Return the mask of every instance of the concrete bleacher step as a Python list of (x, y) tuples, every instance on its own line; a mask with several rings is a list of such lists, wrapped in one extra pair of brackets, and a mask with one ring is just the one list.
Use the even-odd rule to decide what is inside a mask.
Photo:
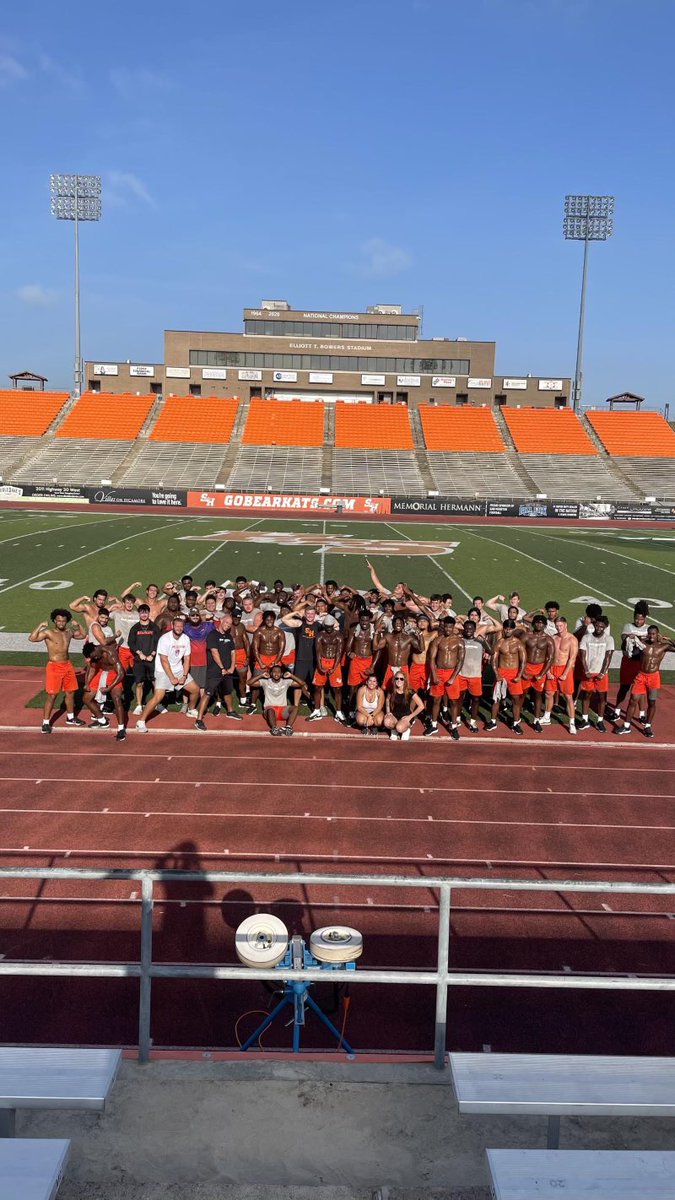
[(335, 440), (335, 404), (324, 404), (324, 437), (322, 454), (321, 487), (328, 488), (332, 493), (333, 467), (333, 456), (332, 452)]
[(514, 450), (506, 450), (505, 456), (512, 466), (522, 483), (524, 491), (522, 496), (535, 496), (539, 490), (523, 464), (522, 457)]
[(415, 408), (409, 408), (409, 420), (415, 447), (422, 450), (426, 450), (426, 444), (419, 410)]
[(492, 411), (498, 428), (502, 438), (507, 448), (516, 453), (516, 446), (507, 423), (499, 405), (495, 405)]
[(133, 465), (141, 452), (147, 445), (147, 432), (143, 438), (142, 432), (134, 442), (128, 454), (111, 475), (111, 482), (116, 485), (119, 484), (122, 478)]
[(71, 395), (62, 408), (57, 413), (45, 432), (44, 436), (53, 435), (54, 432), (76, 404), (79, 398), (75, 395)]
[(436, 487), (428, 460), (426, 449), (422, 449), (418, 447), (414, 453), (418, 469), (424, 484), (427, 490), (436, 490)]
[(164, 395), (158, 394), (156, 399), (149, 411), (145, 420), (138, 434), (138, 438), (148, 438), (150, 432), (153, 427), (158, 416), (164, 404)]
[(623, 484), (628, 491), (637, 497), (642, 495), (642, 491), (621, 469), (615, 460), (608, 452), (585, 413), (579, 411), (578, 417), (585, 431), (602, 457), (604, 464), (619, 483)]
[(6, 480), (11, 481), (15, 476), (15, 472), (21, 471), (25, 465), (53, 443), (55, 439), (53, 434), (46, 433), (38, 439), (32, 438), (26, 438), (27, 445), (25, 453), (18, 458), (12, 461), (10, 466), (4, 474)]
[(226, 483), (235, 465), (241, 446), (241, 438), (247, 422), (250, 405), (250, 399), (241, 400), (237, 413), (231, 435), (230, 442), (217, 479), (217, 483)]

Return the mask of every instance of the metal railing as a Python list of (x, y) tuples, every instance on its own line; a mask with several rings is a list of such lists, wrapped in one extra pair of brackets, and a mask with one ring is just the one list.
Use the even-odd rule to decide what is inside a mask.
[[(139, 1062), (148, 1062), (151, 1044), (151, 991), (153, 979), (196, 979), (280, 981), (277, 969), (254, 969), (235, 965), (154, 963), (152, 954), (155, 883), (270, 884), (410, 889), (438, 892), (437, 958), (436, 969), (332, 969), (329, 977), (332, 983), (434, 986), (436, 990), (434, 1044), (434, 1067), (442, 1069), (445, 1061), (448, 988), (460, 986), (565, 989), (675, 991), (675, 976), (649, 976), (627, 973), (595, 975), (587, 974), (453, 970), (449, 968), (451, 900), (453, 891), (514, 891), (601, 894), (629, 894), (659, 897), (675, 896), (675, 883), (648, 883), (566, 880), (514, 880), (509, 878), (359, 875), (249, 871), (103, 870), (76, 868), (1, 867), (0, 880), (54, 880), (114, 882), (136, 880), (141, 882), (140, 958), (138, 962), (37, 962), (3, 959), (0, 963), (0, 976), (68, 976), (76, 978), (136, 978), (140, 979), (138, 1050)], [(283, 979), (326, 982), (326, 973), (319, 968), (283, 971)], [(5, 895), (0, 900), (14, 904), (19, 897)]]

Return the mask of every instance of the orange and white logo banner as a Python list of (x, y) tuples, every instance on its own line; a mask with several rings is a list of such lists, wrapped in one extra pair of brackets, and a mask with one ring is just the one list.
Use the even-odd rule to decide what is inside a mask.
[(271, 493), (242, 493), (226, 491), (220, 492), (190, 490), (188, 494), (188, 506), (214, 511), (223, 509), (230, 512), (291, 513), (299, 512), (345, 514), (389, 515), (391, 511), (390, 497), (351, 497), (304, 495), (283, 495)]

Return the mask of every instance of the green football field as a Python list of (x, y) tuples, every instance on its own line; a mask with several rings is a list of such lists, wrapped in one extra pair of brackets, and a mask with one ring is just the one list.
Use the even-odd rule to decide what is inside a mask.
[(546, 525), (465, 524), (383, 521), (374, 522), (188, 515), (173, 511), (132, 514), (3, 510), (0, 517), (0, 649), (10, 649), (5, 634), (29, 630), (55, 606), (66, 606), (75, 597), (105, 586), (112, 594), (136, 580), (159, 583), (191, 572), (200, 586), (208, 577), (220, 581), (242, 574), (260, 580), (311, 583), (331, 577), (360, 588), (370, 584), (365, 558), (371, 559), (382, 581), (390, 587), (401, 578), (421, 592), (451, 591), (460, 612), (477, 592), (485, 597), (518, 589), (527, 608), (556, 598), (570, 619), (577, 616), (592, 598), (602, 603), (616, 627), (627, 618), (637, 598), (647, 598), (664, 632), (675, 634), (675, 529), (603, 528), (590, 525), (560, 528)]

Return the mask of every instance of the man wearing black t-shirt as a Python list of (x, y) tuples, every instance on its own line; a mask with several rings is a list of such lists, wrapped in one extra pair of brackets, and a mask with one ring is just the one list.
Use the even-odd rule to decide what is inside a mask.
[(235, 643), (232, 634), (232, 615), (225, 611), (220, 621), (220, 629), (214, 629), (206, 638), (207, 662), (204, 694), (200, 703), (195, 728), (201, 731), (206, 731), (204, 717), (208, 707), (215, 696), (214, 716), (219, 713), (222, 699), (228, 719), (242, 720), (241, 714), (234, 711), (232, 703), (233, 679), (235, 664)]
[[(295, 631), (296, 645), (295, 676), (311, 689), (316, 666), (316, 654), (315, 650), (316, 638), (323, 628), (322, 624), (317, 620), (316, 608), (308, 607), (305, 611), (302, 621)], [(295, 692), (294, 702), (296, 706), (300, 704), (301, 690), (299, 686)]]
[(143, 710), (145, 683), (149, 685), (150, 692), (154, 691), (154, 678), (156, 651), (160, 633), (158, 625), (150, 619), (150, 609), (148, 604), (143, 603), (138, 606), (138, 622), (131, 627), (128, 634), (128, 646), (133, 655), (133, 663), (132, 667), (136, 702), (135, 714), (140, 715)]

